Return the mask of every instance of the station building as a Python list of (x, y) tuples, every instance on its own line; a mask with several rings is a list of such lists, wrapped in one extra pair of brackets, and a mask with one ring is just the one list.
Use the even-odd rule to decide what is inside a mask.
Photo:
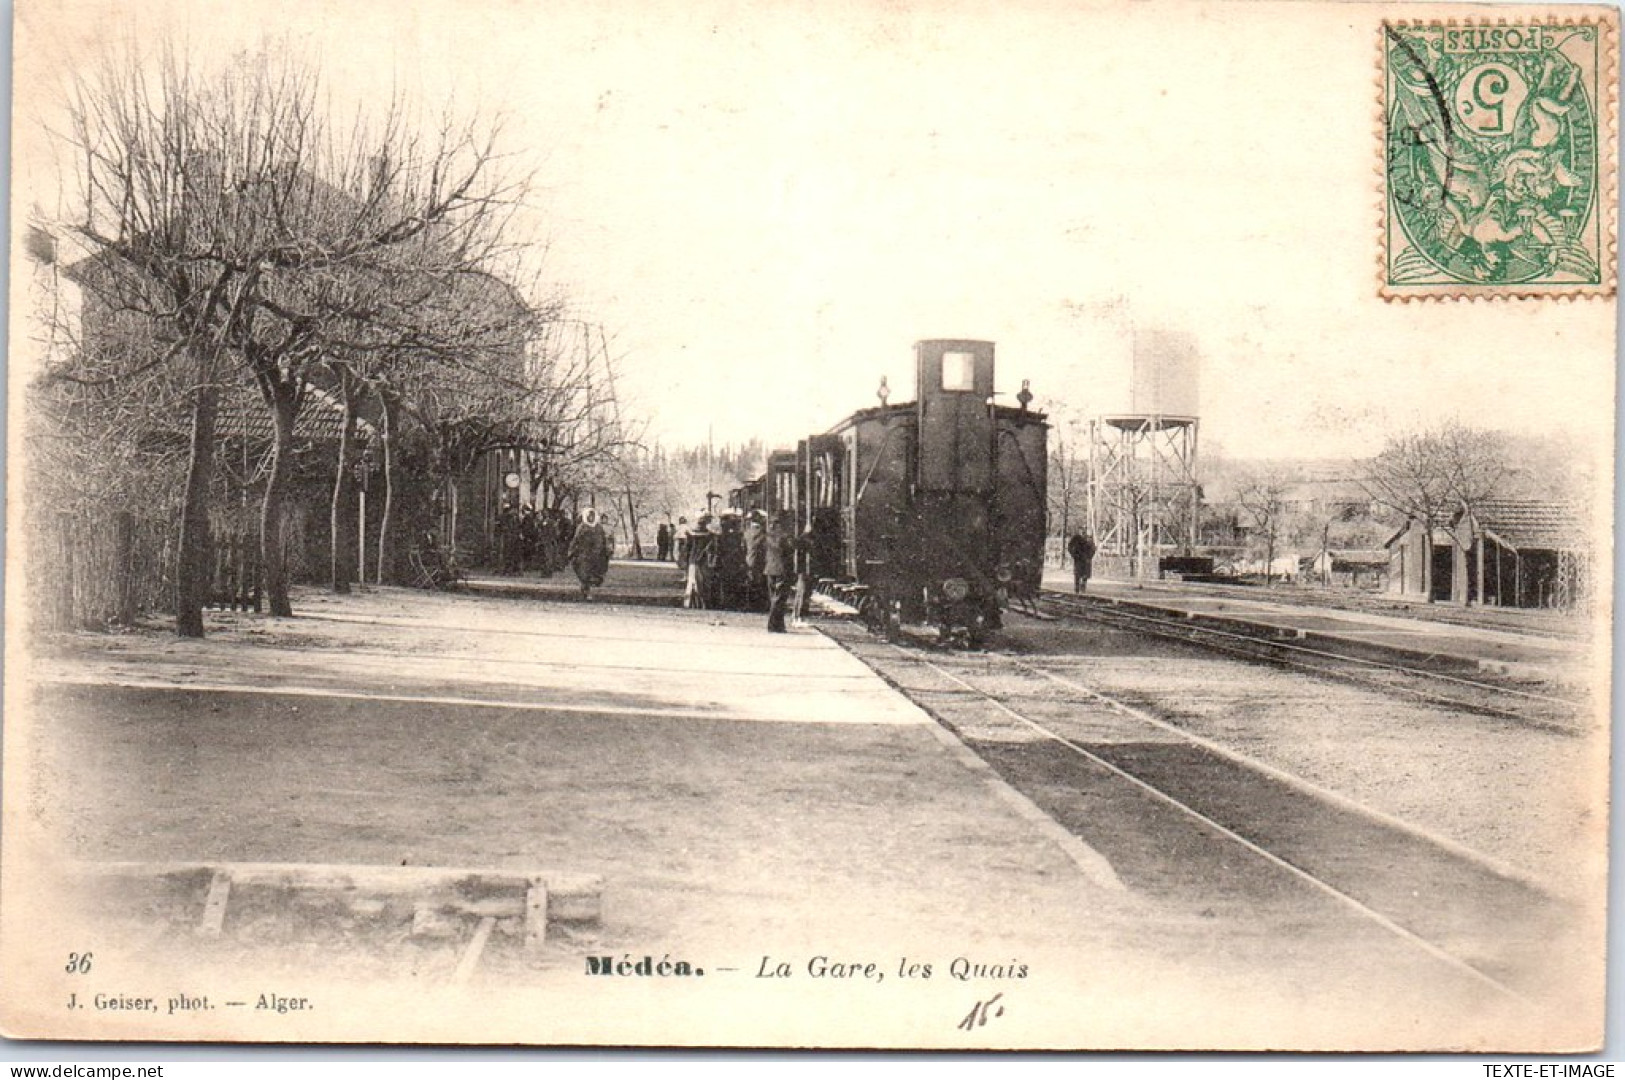
[(1446, 522), (1429, 529), (1414, 519), (1388, 540), (1388, 592), (1404, 597), (1450, 603), (1529, 608), (1570, 608), (1585, 594), (1590, 554), (1577, 512), (1567, 504), (1537, 499), (1491, 499), (1472, 506), (1460, 505)]

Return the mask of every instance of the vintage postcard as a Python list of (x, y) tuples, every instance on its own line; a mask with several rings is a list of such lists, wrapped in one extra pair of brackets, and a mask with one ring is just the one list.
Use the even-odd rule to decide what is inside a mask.
[(1588, 1053), (1605, 1034), (1617, 289), (1618, 9), (1587, 5), (1298, 2), (444, 2), (25, 0), (14, 15), (0, 1032), (14, 1040), (680, 1047)]

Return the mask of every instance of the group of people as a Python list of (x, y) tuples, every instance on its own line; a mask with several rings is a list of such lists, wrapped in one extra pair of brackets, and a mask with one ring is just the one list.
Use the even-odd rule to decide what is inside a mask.
[(588, 507), (574, 517), (566, 510), (509, 504), (500, 509), (495, 522), (496, 553), (503, 573), (512, 574), (538, 571), (544, 576), (550, 576), (567, 566), (575, 572), (583, 597), (590, 597), (591, 590), (603, 584), (614, 546), (597, 508)]
[(501, 569), (505, 574), (516, 574), (534, 570), (550, 577), (570, 561), (569, 551), (577, 527), (575, 519), (565, 510), (545, 508), (539, 511), (528, 505), (518, 506), (506, 505), (498, 513), (495, 524), (495, 535)]
[[(681, 517), (676, 526), (662, 522), (657, 529), (657, 556), (661, 561), (674, 560), (684, 576), (683, 607), (691, 609), (721, 609), (766, 612), (769, 632), (787, 632), (786, 619), (793, 606), (797, 621), (805, 616), (809, 597), (808, 553), (811, 547), (810, 533), (797, 536), (793, 512), (784, 509), (771, 515), (755, 509), (747, 514), (700, 514), (692, 527)], [(570, 536), (566, 558), (578, 578), (584, 598), (605, 581), (612, 547), (596, 509), (587, 508)], [(1075, 593), (1085, 592), (1097, 547), (1089, 533), (1079, 532), (1069, 538), (1066, 551), (1073, 565)]]
[[(795, 533), (794, 515), (786, 510), (771, 515), (755, 509), (747, 513), (700, 514), (692, 526), (682, 517), (675, 526), (661, 525), (656, 534), (657, 557), (674, 560), (684, 576), (684, 608), (767, 612), (770, 632), (784, 632), (805, 559), (797, 557), (806, 547)], [(802, 588), (795, 612), (797, 619), (805, 615), (807, 589)]]

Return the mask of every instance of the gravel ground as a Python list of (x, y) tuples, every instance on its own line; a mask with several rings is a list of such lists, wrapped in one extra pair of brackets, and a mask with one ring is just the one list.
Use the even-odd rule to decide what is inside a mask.
[[(1329, 957), (1318, 919), (1234, 908), (1205, 914), (1096, 888), (1054, 842), (950, 751), (919, 713), (839, 650), (810, 632), (769, 637), (754, 616), (381, 590), (343, 599), (300, 595), (295, 620), (212, 615), (209, 640), (183, 643), (159, 631), (62, 639), (33, 669), (53, 680), (23, 749), (36, 785), (27, 809), (54, 855), (98, 859), (308, 861), (558, 869), (601, 874), (607, 882), (602, 926), (561, 929), (539, 971), (520, 962), (509, 926), (496, 935), (465, 1000), (440, 989), (462, 941), (410, 939), (367, 913), (282, 912), (246, 895), (218, 945), (174, 933), (173, 907), (127, 912), (133, 936), (99, 941), (96, 986), (125, 990), (162, 967), (170, 993), (211, 977), (229, 992), (343, 979), (342, 1009), (330, 990), (318, 1010), (243, 1028), (213, 1013), (163, 1025), (170, 1037), (349, 1039), (386, 1032), (414, 1041), (749, 1043), (779, 1045), (1355, 1048), (1583, 1045), (1589, 1020), (1563, 1030), (1467, 994), (1445, 998), (1407, 962), (1348, 938)], [(729, 972), (677, 990), (647, 982), (583, 983), (585, 956), (680, 956)], [(938, 978), (905, 991), (900, 974), (872, 987), (808, 979), (809, 959), (826, 954), (899, 966), (908, 957), (935, 964)], [(1112, 669), (1169, 668), (1168, 654), (1106, 639), (1057, 641)], [(76, 943), (36, 933), (43, 1003), (67, 999), (60, 951)], [(1029, 982), (942, 977), (955, 956), (993, 967), (1030, 966)], [(1002, 992), (1010, 1015), (969, 1035), (955, 1027), (973, 1003)], [(151, 1033), (141, 1017), (72, 1016), (104, 1032)], [(756, 981), (752, 972), (766, 955), (792, 963), (796, 978)], [(1041, 646), (1050, 623), (1016, 630)]]
[(1596, 896), (1605, 871), (1608, 749), (1606, 735), (1573, 736), (1429, 705), (1330, 680), (1261, 665), (1246, 665), (1174, 644), (1136, 639), (1088, 625), (1014, 620), (1005, 641), (1028, 659), (1185, 729), (1509, 864), (1566, 896)]
[[(1490, 974), (1535, 995), (1557, 1011), (1592, 1009), (1600, 979), (1603, 878), (1585, 874), (1584, 859), (1600, 859), (1604, 848), (1585, 832), (1588, 805), (1571, 772), (1528, 778), (1528, 786), (1566, 786), (1568, 802), (1540, 801), (1538, 812), (1507, 820), (1507, 801), (1446, 769), (1443, 785), (1422, 770), (1473, 752), (1477, 768), (1532, 768), (1535, 750), (1549, 755), (1539, 767), (1566, 771), (1584, 761), (1584, 740), (1489, 721), (1406, 705), (1403, 716), (1380, 693), (1223, 658), (1090, 625), (1017, 620), (1001, 643), (1021, 660), (1127, 702), (1167, 726), (1114, 711), (1082, 691), (1048, 681), (1012, 662), (1012, 655), (899, 650), (849, 632), (841, 639), (942, 720), (1071, 831), (1107, 854), (1127, 882), (1191, 917), (1212, 920), (1213, 938), (1193, 952), (1223, 967), (1248, 954), (1248, 937), (1238, 926), (1273, 927), (1277, 950), (1288, 940), (1308, 947), (1337, 979), (1360, 966), (1349, 950), (1397, 967), (1406, 963), (1399, 937), (1368, 940), (1363, 916), (1305, 901), (1318, 895), (1157, 802), (983, 701), (984, 692), (1064, 737), (1234, 824), (1247, 836)], [(1508, 863), (1537, 886), (1519, 886), (1322, 797), (1315, 798), (1187, 744), (1178, 732), (1190, 732), (1422, 830)], [(1430, 740), (1420, 768), (1409, 746), (1423, 730)], [(1439, 970), (1414, 975), (1447, 997)], [(1290, 967), (1287, 950), (1275, 960), (1283, 975)]]

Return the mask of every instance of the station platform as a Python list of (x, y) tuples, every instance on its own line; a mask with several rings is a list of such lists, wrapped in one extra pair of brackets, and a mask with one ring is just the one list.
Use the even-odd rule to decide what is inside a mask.
[[(1465, 625), (1460, 608), (1435, 613), (1427, 605), (1397, 605), (1394, 614), (1317, 606), (1303, 598), (1274, 599), (1261, 589), (1258, 596), (1237, 595), (1244, 590), (1164, 581), (1143, 582), (1093, 579), (1086, 595), (1128, 611), (1187, 619), (1210, 628), (1271, 637), (1344, 656), (1461, 674), (1487, 674), (1540, 683), (1566, 683), (1588, 654), (1584, 640), (1549, 632), (1554, 617), (1544, 612), (1527, 612), (1527, 626), (1519, 628), (1517, 611), (1498, 611), (1500, 626)], [(593, 591), (590, 603), (666, 607), (680, 607), (683, 577), (674, 563), (615, 559), (605, 584)], [(577, 579), (568, 567), (551, 576), (478, 573), (468, 578), (467, 589), (479, 595), (566, 602), (583, 601)], [(1047, 589), (1070, 592), (1070, 573), (1051, 567), (1044, 576)], [(821, 608), (838, 612), (841, 606), (823, 602)]]
[[(584, 956), (677, 958), (705, 969), (681, 998), (694, 1020), (677, 1041), (729, 1042), (726, 1001), (810, 981), (831, 964), (869, 966), (895, 981), (904, 958), (934, 965), (941, 976), (887, 1009), (896, 1022), (865, 1028), (883, 1045), (911, 1045), (928, 1024), (949, 1041), (975, 996), (946, 972), (952, 962), (1032, 963), (1039, 1002), (1071, 972), (1161, 968), (1174, 979), (1182, 958), (1143, 936), (1144, 901), (1125, 892), (1105, 861), (1010, 787), (928, 715), (832, 639), (809, 626), (770, 635), (760, 614), (676, 609), (676, 567), (616, 562), (604, 587), (583, 603), (568, 572), (546, 580), (504, 579), (451, 591), (369, 587), (344, 596), (297, 588), (292, 619), (211, 610), (204, 640), (179, 639), (158, 624), (115, 635), (71, 635), (31, 662), (47, 756), (84, 862), (313, 864), (342, 867), (457, 867), (498, 874), (587, 875), (602, 881), (602, 925), (549, 937), (540, 970), (495, 951), (478, 978), (550, 996), (548, 1014), (586, 1017), (552, 1029), (563, 1042), (601, 1042), (614, 1027), (592, 1019), (649, 1006), (636, 979), (591, 983), (603, 1010), (570, 1009), (582, 992)], [(834, 988), (785, 1039), (814, 1046), (840, 1030), (813, 1022), (841, 1003), (853, 1024), (876, 1010), (868, 998), (825, 979)], [(219, 979), (283, 962), (265, 948), (233, 938), (222, 943)], [(393, 978), (432, 946), (390, 938), (367, 955)], [(1034, 1006), (1008, 1027), (1012, 1042), (1064, 1026)], [(208, 985), (203, 959), (184, 953), (190, 985)], [(791, 974), (774, 983), (756, 974), (783, 962)], [(309, 974), (292, 961), (277, 976), (295, 983)], [(617, 601), (646, 595), (664, 600), (657, 605)], [(1068, 954), (1040, 970), (1037, 957)]]
[[(1177, 903), (1114, 869), (1099, 835), (1179, 863), (1185, 850), (1138, 837), (1146, 806), (1138, 790), (1090, 809), (1088, 829), (1051, 818), (1032, 794), (1064, 782), (1042, 737), (1025, 728), (984, 730), (975, 751), (902, 692), (933, 693), (930, 671), (885, 678), (816, 627), (769, 635), (759, 614), (679, 610), (676, 567), (616, 561), (603, 588), (583, 602), (572, 577), (476, 579), (456, 592), (367, 587), (342, 596), (298, 588), (292, 618), (209, 611), (206, 639), (180, 639), (156, 621), (118, 634), (61, 634), (13, 669), (33, 716), (21, 754), (41, 776), (39, 828), (80, 863), (314, 865), (321, 868), (466, 869), (493, 876), (588, 876), (601, 882), (601, 919), (591, 927), (551, 929), (537, 959), (496, 933), (468, 983), (455, 984), (464, 937), (440, 939), (374, 913), (339, 919), (264, 906), (216, 939), (137, 907), (95, 922), (98, 960), (138, 948), (143, 968), (118, 984), (128, 994), (308, 992), (322, 1010), (277, 1018), (279, 1041), (321, 1041), (327, 1013), (411, 1019), (415, 1039), (455, 1042), (470, 1008), (482, 1008), (493, 1043), (614, 1044), (625, 1015), (660, 1016), (670, 1045), (769, 1045), (960, 1049), (989, 1002), (1007, 1010), (974, 1035), (985, 1048), (1188, 1047), (1199, 1025), (1222, 1025), (1243, 1048), (1377, 1047), (1403, 1016), (1421, 1041), (1442, 1045), (1481, 1024), (1487, 1043), (1511, 1022), (1478, 988), (1442, 984), (1431, 956), (1404, 952), (1322, 910), (1318, 892), (1287, 903)], [(231, 1034), (225, 1012), (167, 1016), (125, 1034), (192, 1041)], [(610, 977), (591, 961), (607, 956), (629, 967), (683, 961), (703, 978)], [(1155, 647), (1114, 657), (1168, 686), (1173, 669)], [(1035, 784), (1017, 789), (980, 754), (1034, 762)], [(60, 973), (60, 937), (41, 934), (34, 971)], [(337, 982), (335, 957), (362, 978)]]
[[(1217, 591), (1173, 582), (1127, 582), (1095, 578), (1088, 583), (1087, 596), (1125, 610), (1187, 619), (1207, 627), (1276, 638), (1349, 657), (1463, 673), (1481, 673), (1539, 682), (1567, 682), (1588, 653), (1584, 640), (1498, 627), (1482, 627), (1425, 618), (1425, 613), (1403, 615), (1340, 609), (1235, 595), (1236, 590)], [(1050, 569), (1045, 576), (1045, 587), (1070, 593), (1071, 574)]]
[[(606, 581), (592, 592), (593, 603), (623, 603), (655, 607), (680, 607), (684, 580), (683, 575), (675, 563), (650, 560), (612, 559)], [(572, 570), (567, 566), (547, 577), (534, 570), (510, 575), (481, 571), (469, 574), (465, 582), (469, 589), (481, 595), (536, 599), (565, 602), (583, 600), (579, 582)]]

